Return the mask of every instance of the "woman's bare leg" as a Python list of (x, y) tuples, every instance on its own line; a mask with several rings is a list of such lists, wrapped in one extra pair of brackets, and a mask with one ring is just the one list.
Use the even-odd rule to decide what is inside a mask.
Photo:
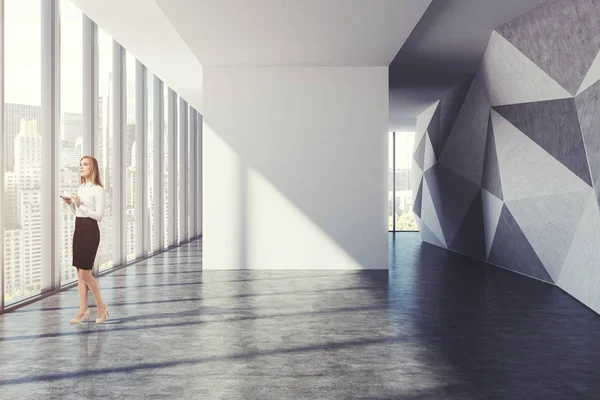
[(87, 295), (88, 291), (88, 286), (84, 280), (82, 276), (82, 270), (77, 269), (78, 273), (78, 286), (80, 305), (79, 312), (76, 318), (81, 318), (88, 309), (88, 299)]
[(97, 281), (93, 275), (91, 270), (80, 270), (83, 279), (91, 291), (94, 296), (97, 305), (98, 311), (98, 318), (104, 318), (106, 310), (106, 308), (101, 295), (99, 286)]

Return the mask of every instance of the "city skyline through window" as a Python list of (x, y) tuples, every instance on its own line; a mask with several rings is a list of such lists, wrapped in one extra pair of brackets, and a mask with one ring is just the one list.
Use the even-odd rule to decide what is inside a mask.
[(163, 193), (164, 207), (163, 209), (164, 213), (164, 243), (166, 244), (170, 243), (173, 233), (169, 231), (169, 207), (173, 207), (169, 203), (169, 177), (168, 179), (169, 170), (172, 166), (173, 160), (170, 159), (169, 154), (169, 135), (174, 134), (169, 131), (169, 89), (165, 85), (163, 92), (164, 100), (164, 108), (163, 112), (164, 118), (164, 134), (163, 132), (164, 139), (163, 143), (164, 149), (163, 156), (164, 154), (164, 189)]
[[(96, 255), (96, 274), (146, 256), (135, 247), (140, 243), (147, 252), (155, 252), (181, 243), (178, 223), (172, 233), (168, 229), (180, 215), (168, 215), (170, 195), (177, 199), (180, 188), (179, 175), (169, 178), (168, 170), (179, 167), (181, 140), (178, 130), (181, 111), (177, 106), (175, 115), (168, 115), (168, 86), (147, 70), (147, 80), (136, 82), (138, 61), (131, 53), (124, 51), (125, 57), (114, 59), (123, 49), (112, 37), (84, 15), (71, 1), (49, 2), (42, 0), (4, 0), (0, 37), (4, 44), (3, 79), (4, 102), (2, 108), (4, 128), (3, 172), (3, 248), (0, 272), (4, 282), (0, 287), (0, 312), (46, 293), (55, 292), (77, 280), (77, 271), (72, 265), (72, 242), (75, 218), (69, 207), (58, 199), (58, 194), (73, 194), (79, 185), (79, 160), (84, 155), (92, 155), (98, 160), (102, 182), (105, 189), (105, 210), (100, 224), (100, 246)], [(160, 104), (154, 104), (154, 91), (164, 88), (164, 125), (155, 133), (155, 116)], [(164, 234), (172, 240), (160, 244), (153, 217), (156, 212), (164, 212)], [(135, 154), (136, 127), (141, 130), (145, 141), (144, 154)], [(42, 37), (42, 27), (52, 27), (52, 20), (58, 24), (58, 35)], [(172, 160), (168, 158), (169, 135), (174, 135), (174, 146), (178, 151)], [(157, 171), (153, 162), (158, 155), (164, 155), (164, 171)], [(146, 171), (136, 174), (136, 157), (143, 157)], [(156, 175), (164, 173), (164, 188), (154, 188)], [(144, 100), (148, 103), (144, 121), (137, 120)], [(141, 179), (147, 193), (136, 193), (136, 179)], [(136, 196), (144, 197), (144, 214), (136, 204)], [(113, 240), (123, 237), (124, 247), (118, 249)], [(173, 133), (168, 130), (169, 117), (174, 121)], [(56, 257), (50, 257), (50, 247), (54, 242)], [(155, 143), (154, 134), (164, 135), (164, 139)], [(43, 206), (50, 203), (50, 198), (54, 199), (56, 208)], [(57, 153), (48, 157), (51, 143)], [(123, 83), (118, 79), (121, 69), (125, 74)], [(121, 157), (113, 157), (122, 144)], [(185, 200), (192, 203), (197, 200), (192, 196)], [(140, 215), (146, 215), (142, 229)], [(59, 46), (53, 54), (50, 46)], [(123, 117), (123, 124), (115, 125)], [(112, 211), (119, 211), (120, 218)]]
[(413, 211), (413, 196), (411, 183), (412, 157), (415, 133), (413, 132), (390, 132), (388, 142), (389, 149), (388, 154), (388, 203), (389, 207), (388, 216), (388, 231), (419, 231)]
[(148, 254), (151, 254), (158, 249), (157, 242), (157, 232), (155, 232), (154, 219), (154, 172), (154, 123), (154, 93), (156, 89), (154, 86), (154, 75), (151, 73), (147, 73), (147, 86), (148, 118), (148, 131), (146, 136), (148, 157), (148, 169), (147, 173), (148, 177), (147, 194), (147, 212), (149, 225), (148, 248)]
[(42, 292), (42, 241), (41, 228), (42, 224), (41, 201), (41, 136), (45, 133), (41, 118), (41, 3), (37, 0), (6, 0), (4, 6), (4, 134), (5, 151), (4, 156), (4, 297), (7, 304)]
[(113, 228), (116, 224), (113, 220), (113, 188), (113, 177), (114, 169), (112, 163), (114, 137), (113, 132), (113, 88), (114, 82), (113, 59), (113, 39), (99, 27), (98, 32), (98, 58), (99, 66), (98, 125), (94, 153), (99, 165), (100, 174), (104, 188), (105, 196), (105, 204), (104, 215), (100, 224), (100, 237), (104, 244), (99, 248), (96, 260), (102, 270), (113, 267), (112, 243), (111, 236)]
[[(70, 1), (61, 1), (60, 12), (61, 16), (60, 73), (66, 79), (61, 79), (60, 97), (61, 105), (61, 125), (60, 172), (60, 192), (69, 196), (79, 185), (79, 161), (82, 155), (83, 125), (83, 90), (81, 85), (74, 82), (83, 82), (83, 14)], [(61, 247), (60, 258), (61, 282), (66, 283), (77, 281), (77, 271), (72, 266), (72, 239), (74, 227), (74, 216), (69, 206), (65, 204), (60, 204), (60, 228), (59, 243)]]
[(136, 151), (135, 147), (136, 119), (136, 81), (137, 77), (136, 64), (136, 59), (131, 53), (126, 52), (126, 129), (125, 138), (126, 192), (125, 218), (126, 232), (126, 261), (130, 261), (136, 258), (136, 212), (135, 208), (136, 200)]

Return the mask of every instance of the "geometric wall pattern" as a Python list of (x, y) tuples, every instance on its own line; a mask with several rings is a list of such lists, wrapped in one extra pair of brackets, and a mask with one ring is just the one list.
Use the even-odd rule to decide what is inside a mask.
[(557, 285), (600, 314), (600, 23), (600, 0), (553, 0), (495, 30), (492, 34), (479, 70), (472, 80), (456, 88), (419, 115), (417, 122), (413, 169), (414, 212), (424, 241)]

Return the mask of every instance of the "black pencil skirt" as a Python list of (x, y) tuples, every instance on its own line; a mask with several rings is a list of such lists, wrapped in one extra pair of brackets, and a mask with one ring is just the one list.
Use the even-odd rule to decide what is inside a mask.
[(73, 239), (73, 266), (79, 269), (90, 270), (92, 269), (97, 251), (99, 246), (100, 238), (98, 223), (95, 219), (84, 217), (77, 217), (75, 223), (75, 227)]

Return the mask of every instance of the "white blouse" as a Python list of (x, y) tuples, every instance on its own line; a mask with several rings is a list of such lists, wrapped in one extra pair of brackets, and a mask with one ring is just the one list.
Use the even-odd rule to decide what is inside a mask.
[(100, 222), (104, 214), (105, 200), (104, 188), (89, 182), (80, 185), (77, 190), (77, 194), (80, 198), (82, 204), (77, 208), (72, 200), (70, 207), (76, 217), (87, 217), (92, 218)]

